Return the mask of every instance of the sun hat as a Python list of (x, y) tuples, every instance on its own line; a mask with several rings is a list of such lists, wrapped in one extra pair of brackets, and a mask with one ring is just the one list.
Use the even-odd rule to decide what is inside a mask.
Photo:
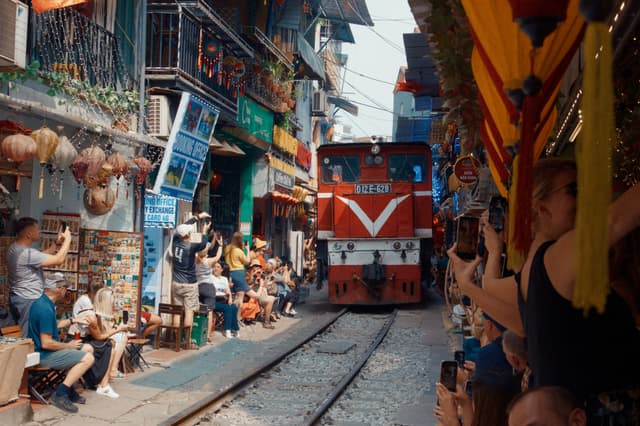
[(266, 241), (262, 240), (258, 238), (256, 238), (254, 244), (256, 249), (258, 249), (265, 248), (267, 245)]

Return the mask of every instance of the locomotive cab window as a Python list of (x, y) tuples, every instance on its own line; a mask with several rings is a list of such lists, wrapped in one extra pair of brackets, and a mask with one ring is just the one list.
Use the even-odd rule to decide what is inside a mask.
[(425, 174), (426, 166), (426, 156), (419, 154), (395, 154), (389, 155), (388, 162), (388, 176), (391, 181), (404, 181), (418, 183), (424, 182), (426, 178)]
[(360, 158), (357, 156), (327, 156), (322, 161), (322, 179), (324, 184), (341, 183), (352, 183), (360, 180)]

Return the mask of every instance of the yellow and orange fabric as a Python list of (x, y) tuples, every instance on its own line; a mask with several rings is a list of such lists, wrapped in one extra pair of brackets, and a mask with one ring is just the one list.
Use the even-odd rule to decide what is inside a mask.
[(88, 3), (88, 0), (32, 0), (32, 7), (36, 13), (42, 13), (51, 10), (56, 9)]

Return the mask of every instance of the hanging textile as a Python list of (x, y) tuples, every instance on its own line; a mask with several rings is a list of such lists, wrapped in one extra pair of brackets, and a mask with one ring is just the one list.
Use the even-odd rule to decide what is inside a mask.
[(42, 13), (51, 10), (87, 3), (87, 0), (32, 0), (32, 7), (36, 13)]

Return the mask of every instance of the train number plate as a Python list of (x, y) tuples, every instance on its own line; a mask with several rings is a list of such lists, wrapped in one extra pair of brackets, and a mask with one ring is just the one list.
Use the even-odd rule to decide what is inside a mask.
[(387, 193), (391, 193), (391, 184), (355, 184), (355, 194), (370, 194)]

